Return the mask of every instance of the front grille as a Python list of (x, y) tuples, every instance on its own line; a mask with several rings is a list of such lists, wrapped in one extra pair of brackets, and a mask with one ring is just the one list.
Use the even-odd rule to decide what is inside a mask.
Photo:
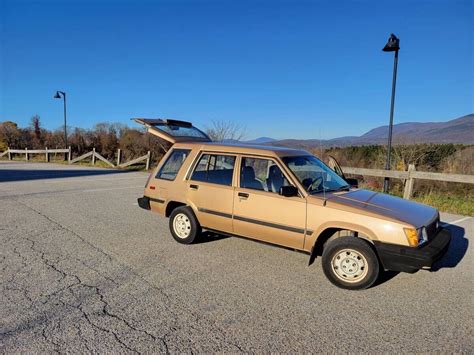
[(428, 240), (429, 240), (437, 234), (438, 230), (439, 220), (439, 216), (437, 216), (430, 224), (426, 226), (427, 236), (428, 234)]

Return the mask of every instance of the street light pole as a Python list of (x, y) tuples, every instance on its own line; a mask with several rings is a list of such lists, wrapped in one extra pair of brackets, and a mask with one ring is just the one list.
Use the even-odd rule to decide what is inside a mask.
[[(399, 39), (393, 34), (391, 34), (387, 43), (383, 49), (384, 52), (394, 52), (394, 63), (392, 83), (391, 106), (390, 111), (389, 132), (388, 137), (387, 154), (385, 170), (391, 170), (391, 151), (392, 141), (393, 121), (395, 98), (396, 84), (398, 61), (399, 43)], [(389, 186), (389, 178), (385, 176), (384, 181), (383, 192), (388, 194)]]
[(59, 99), (62, 97), (63, 98), (63, 102), (64, 120), (64, 133), (65, 146), (66, 150), (68, 146), (67, 137), (67, 120), (66, 101), (66, 93), (61, 91), (57, 91), (54, 97), (54, 98)]

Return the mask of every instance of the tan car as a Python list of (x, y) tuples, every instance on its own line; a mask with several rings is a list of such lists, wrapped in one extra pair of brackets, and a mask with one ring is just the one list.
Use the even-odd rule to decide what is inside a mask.
[(286, 148), (235, 144), (212, 143), (207, 135), (187, 122), (174, 120), (135, 119), (135, 121), (146, 126), (149, 132), (171, 143), (171, 147), (147, 181), (143, 197), (138, 199), (139, 206), (168, 217), (171, 234), (179, 243), (190, 244), (198, 240), (203, 229), (253, 239), (300, 250), (310, 254), (310, 265), (316, 256), (322, 256), (322, 268), (328, 279), (337, 286), (348, 289), (362, 289), (370, 287), (377, 279), (382, 270), (413, 272), (422, 268), (427, 269), (446, 252), (451, 238), (449, 230), (441, 228), (438, 210), (431, 207), (385, 194), (356, 188), (353, 180), (345, 179), (337, 162), (332, 161), (337, 173), (308, 152)]

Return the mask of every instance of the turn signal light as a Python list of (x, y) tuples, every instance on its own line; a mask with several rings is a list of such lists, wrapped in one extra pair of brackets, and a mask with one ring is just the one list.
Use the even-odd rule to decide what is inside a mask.
[(418, 233), (416, 229), (412, 228), (404, 228), (404, 232), (407, 238), (409, 245), (414, 247), (418, 246)]

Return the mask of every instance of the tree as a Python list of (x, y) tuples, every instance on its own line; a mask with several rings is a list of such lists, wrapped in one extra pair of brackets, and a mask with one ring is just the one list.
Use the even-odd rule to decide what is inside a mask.
[(36, 114), (31, 119), (31, 123), (30, 123), (32, 131), (33, 140), (33, 144), (36, 148), (40, 148), (43, 146), (44, 142), (41, 126), (40, 120), (40, 116)]
[(8, 147), (17, 148), (21, 148), (21, 143), (22, 133), (20, 129), (18, 128), (17, 124), (11, 121), (7, 121), (0, 123), (0, 142)]
[(212, 126), (206, 129), (206, 133), (213, 141), (220, 142), (227, 140), (234, 141), (239, 141), (246, 137), (246, 128), (240, 124), (235, 122), (219, 120), (220, 121), (212, 121)]

